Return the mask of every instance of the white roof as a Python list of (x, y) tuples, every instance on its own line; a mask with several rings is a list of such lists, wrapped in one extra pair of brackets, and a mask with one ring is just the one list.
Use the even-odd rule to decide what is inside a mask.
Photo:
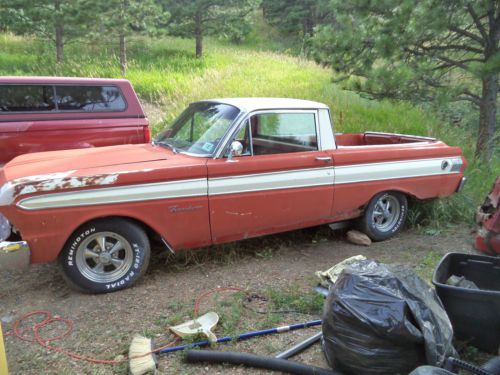
[(210, 99), (206, 101), (228, 104), (236, 107), (245, 112), (249, 112), (257, 110), (280, 109), (329, 109), (326, 105), (322, 103), (306, 100), (286, 98), (269, 98), (250, 97), (246, 98), (230, 98)]

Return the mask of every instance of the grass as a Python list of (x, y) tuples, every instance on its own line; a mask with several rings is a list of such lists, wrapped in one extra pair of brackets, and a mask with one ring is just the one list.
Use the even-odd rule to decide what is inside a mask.
[[(156, 134), (176, 117), (189, 103), (200, 99), (218, 97), (259, 96), (291, 97), (315, 100), (328, 104), (331, 110), (336, 132), (359, 132), (370, 130), (436, 136), (451, 145), (461, 146), (468, 160), (473, 161), (474, 135), (470, 130), (440, 121), (435, 112), (409, 104), (367, 100), (354, 93), (342, 90), (331, 82), (332, 76), (331, 71), (305, 59), (287, 54), (294, 48), (286, 43), (266, 42), (262, 38), (263, 34), (253, 31), (244, 45), (235, 46), (208, 37), (205, 44), (205, 56), (201, 59), (194, 58), (194, 41), (178, 38), (165, 38), (161, 39), (139, 38), (131, 39), (127, 47), (129, 60), (126, 78), (132, 82), (146, 108), (152, 124), (152, 133)], [(116, 45), (90, 41), (68, 45), (65, 50), (66, 60), (62, 65), (55, 64), (53, 47), (47, 42), (0, 33), (0, 75), (54, 75), (100, 77), (120, 77)], [(466, 173), (469, 180), (463, 192), (452, 197), (416, 206), (412, 222), (416, 226), (421, 225), (441, 228), (458, 223), (467, 222), (471, 224), (475, 208), (482, 200), (493, 182), (496, 174), (491, 172), (500, 170), (500, 160), (497, 155), (490, 170), (475, 162), (471, 162)], [(263, 252), (262, 257), (270, 255)]]
[[(209, 311), (216, 311), (220, 318), (214, 333), (219, 337), (228, 336), (235, 336), (241, 333), (254, 330), (271, 328), (286, 322), (291, 314), (295, 316), (294, 320), (305, 320), (317, 319), (321, 314), (324, 300), (323, 296), (311, 291), (304, 292), (298, 285), (293, 284), (284, 289), (276, 289), (268, 288), (257, 294), (248, 295), (243, 292), (221, 293), (214, 293), (201, 304), (200, 316)], [(168, 327), (176, 325), (193, 318), (193, 304), (183, 304), (173, 301), (166, 313), (159, 316), (154, 320), (154, 325), (143, 330), (142, 334), (147, 337), (157, 337), (163, 335)], [(207, 339), (202, 335), (186, 338), (184, 342), (194, 342)], [(259, 308), (254, 307), (256, 301)]]
[(421, 259), (415, 270), (418, 275), (422, 278), (428, 283), (431, 284), (432, 276), (435, 269), (437, 265), (442, 258), (443, 255), (431, 250)]

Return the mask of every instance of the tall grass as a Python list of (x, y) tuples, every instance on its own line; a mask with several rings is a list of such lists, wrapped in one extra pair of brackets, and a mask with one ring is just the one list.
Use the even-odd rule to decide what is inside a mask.
[[(250, 96), (293, 97), (320, 101), (330, 105), (336, 132), (358, 132), (370, 130), (436, 136), (451, 145), (461, 146), (470, 163), (466, 173), (469, 181), (463, 192), (449, 198), (419, 205), (414, 210), (413, 222), (436, 226), (441, 226), (461, 222), (472, 222), (473, 211), (483, 198), (500, 169), (498, 156), (494, 159), (490, 170), (473, 161), (474, 135), (468, 130), (442, 122), (434, 112), (405, 103), (395, 103), (387, 101), (369, 101), (352, 92), (343, 91), (331, 82), (332, 72), (309, 61), (283, 53), (268, 51), (261, 48), (265, 43), (255, 34), (245, 46), (232, 46), (213, 39), (206, 39), (204, 58), (195, 59), (193, 41), (179, 38), (165, 38), (157, 40), (146, 38), (135, 38), (128, 43), (128, 69), (126, 77), (131, 81), (150, 114), (153, 135), (175, 118), (190, 102), (206, 98)], [(53, 45), (38, 40), (3, 34), (0, 38), (0, 75), (52, 75), (102, 77), (119, 77), (118, 51), (115, 44), (93, 41), (66, 46), (66, 62), (61, 65), (55, 63)]]

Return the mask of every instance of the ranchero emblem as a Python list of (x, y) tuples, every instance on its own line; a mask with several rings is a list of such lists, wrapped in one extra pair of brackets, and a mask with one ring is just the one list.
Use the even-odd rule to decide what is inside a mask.
[(448, 161), (444, 160), (441, 165), (441, 169), (444, 170), (448, 167), (449, 163)]
[(170, 206), (168, 207), (170, 212), (173, 213), (184, 212), (189, 211), (193, 211), (199, 209), (200, 209), (204, 206), (199, 205), (197, 206), (192, 206), (192, 205), (184, 207), (176, 205), (172, 206)]

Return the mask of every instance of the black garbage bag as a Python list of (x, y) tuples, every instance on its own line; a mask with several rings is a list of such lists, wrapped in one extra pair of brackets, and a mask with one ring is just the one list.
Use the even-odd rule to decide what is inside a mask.
[(356, 262), (344, 270), (336, 282), (330, 289), (323, 311), (323, 348), (327, 360), (334, 369), (347, 374), (403, 374), (407, 374), (417, 367), (425, 364), (437, 366), (442, 365), (448, 356), (458, 356), (452, 344), (453, 333), (451, 324), (443, 307), (434, 290), (411, 270), (403, 266), (380, 264), (372, 260)]

